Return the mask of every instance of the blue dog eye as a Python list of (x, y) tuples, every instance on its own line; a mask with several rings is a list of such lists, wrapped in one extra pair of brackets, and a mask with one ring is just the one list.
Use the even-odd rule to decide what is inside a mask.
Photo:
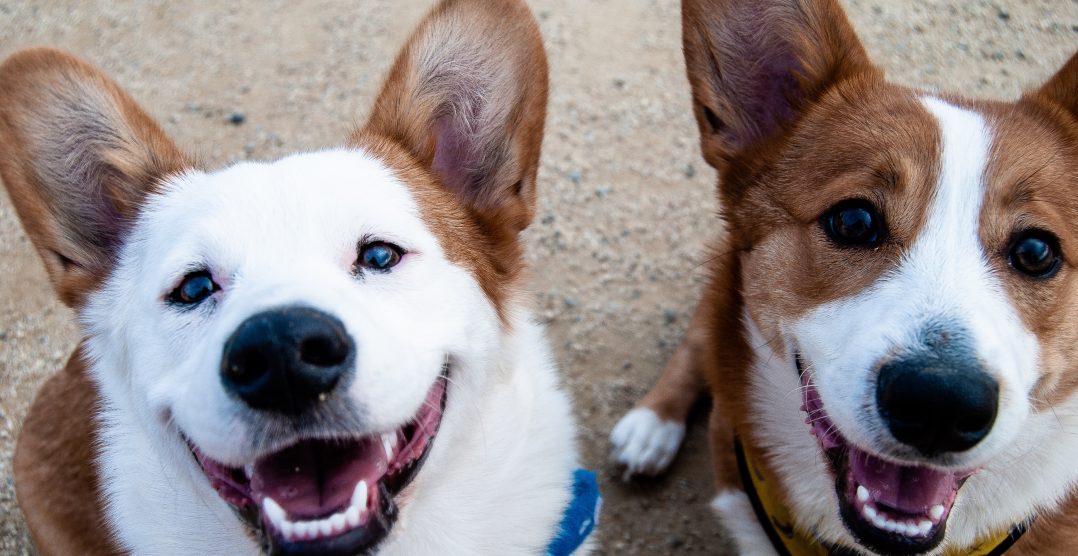
[(193, 306), (199, 304), (221, 288), (212, 280), (211, 274), (207, 271), (203, 270), (187, 274), (177, 287), (168, 295), (168, 301), (174, 304), (184, 306)]
[(358, 256), (357, 267), (361, 269), (369, 269), (379, 271), (386, 271), (398, 264), (403, 254), (402, 249), (390, 243), (380, 242), (372, 242), (361, 246)]

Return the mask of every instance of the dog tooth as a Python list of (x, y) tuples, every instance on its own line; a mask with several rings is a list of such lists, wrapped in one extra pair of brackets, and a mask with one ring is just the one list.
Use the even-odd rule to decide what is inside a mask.
[(935, 505), (930, 509), (929, 514), (932, 519), (938, 522), (942, 518), (945, 508), (941, 505)]
[(317, 522), (313, 521), (308, 521), (303, 524), (305, 531), (305, 538), (309, 539), (313, 539), (317, 538), (318, 534), (318, 527)]
[(345, 513), (337, 513), (328, 518), (331, 524), (333, 534), (339, 533), (344, 531), (347, 524), (347, 519)]
[(386, 433), (381, 436), (383, 446), (386, 454), (387, 460), (392, 460), (394, 456), (394, 450), (396, 441), (396, 437), (395, 433)]
[(932, 522), (928, 520), (921, 520), (917, 527), (919, 535), (924, 536), (928, 534), (932, 527)]
[(318, 526), (318, 529), (322, 536), (326, 537), (330, 536), (333, 532), (333, 526), (330, 519), (326, 518), (321, 520), (317, 522)]
[(350, 505), (364, 510), (367, 506), (368, 496), (368, 488), (365, 480), (361, 480), (357, 484), (354, 490)]
[(878, 514), (872, 518), (871, 518), (873, 525), (880, 529), (886, 529), (886, 524), (887, 520), (881, 515)]
[(358, 527), (360, 525), (360, 521), (361, 511), (359, 507), (355, 505), (351, 505), (345, 513), (346, 522), (349, 527), (354, 528)]
[(864, 516), (870, 520), (874, 520), (877, 517), (878, 513), (875, 507), (867, 503), (863, 508), (862, 512)]
[(285, 520), (279, 526), (280, 531), (286, 540), (290, 541), (294, 539), (295, 535), (295, 524), (289, 521)]
[(250, 463), (244, 466), (244, 470), (245, 474), (248, 479), (252, 478), (254, 473), (254, 463)]
[(856, 492), (857, 497), (859, 501), (863, 503), (868, 501), (870, 497), (869, 492), (864, 486), (858, 485)]
[(287, 521), (285, 512), (282, 507), (270, 497), (264, 497), (263, 506), (263, 511), (273, 524), (279, 528), (281, 523)]

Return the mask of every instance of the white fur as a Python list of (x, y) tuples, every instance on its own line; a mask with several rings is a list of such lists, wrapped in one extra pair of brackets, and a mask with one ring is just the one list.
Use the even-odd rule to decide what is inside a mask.
[(747, 313), (744, 318), (755, 353), (750, 404), (757, 419), (753, 440), (775, 466), (780, 479), (792, 499), (792, 509), (799, 526), (831, 542), (853, 542), (839, 518), (833, 480), (822, 452), (805, 423), (793, 352), (798, 349), (817, 386), (830, 418), (850, 442), (878, 453), (902, 454), (905, 448), (891, 439), (875, 408), (875, 366), (881, 357), (915, 341), (924, 322), (939, 318), (964, 326), (987, 370), (1000, 382), (1000, 410), (990, 435), (974, 448), (944, 462), (953, 469), (980, 469), (960, 491), (948, 523), (947, 535), (937, 554), (952, 546), (967, 546), (987, 532), (1009, 527), (1041, 510), (1053, 508), (1078, 481), (1078, 436), (1078, 398), (1041, 414), (1034, 414), (1028, 397), (1038, 377), (1039, 355), (1037, 339), (1024, 325), (989, 263), (979, 235), (981, 207), (985, 193), (984, 176), (992, 139), (991, 128), (981, 115), (928, 97), (923, 104), (938, 122), (942, 137), (941, 174), (924, 228), (898, 266), (860, 294), (819, 306), (794, 322), (766, 323), (782, 337), (765, 339)]
[(712, 508), (716, 512), (734, 541), (739, 554), (757, 556), (769, 556), (777, 554), (768, 536), (757, 519), (751, 502), (745, 492), (738, 490), (724, 490), (711, 503)]
[[(576, 455), (573, 418), (541, 331), (518, 306), (509, 306), (511, 326), (503, 327), (472, 273), (448, 260), (438, 240), (422, 220), (410, 191), (384, 164), (362, 152), (340, 149), (292, 156), (270, 164), (243, 163), (213, 174), (191, 173), (171, 180), (163, 194), (150, 199), (127, 241), (117, 268), (80, 316), (90, 336), (91, 374), (104, 396), (101, 461), (108, 501), (107, 520), (123, 546), (137, 554), (254, 554), (258, 549), (228, 507), (215, 493), (178, 435), (182, 432), (209, 457), (236, 467), (297, 440), (292, 432), (257, 441), (248, 433), (256, 416), (224, 392), (218, 375), (223, 344), (238, 324), (256, 312), (284, 305), (304, 305), (331, 313), (343, 322), (358, 346), (355, 376), (347, 386), (347, 398), (363, 417), (359, 434), (394, 430), (415, 414), (447, 358), (451, 363), (447, 408), (429, 458), (401, 497), (401, 516), (381, 549), (384, 554), (520, 554), (540, 552), (551, 539), (569, 498)], [(210, 269), (223, 290), (194, 311), (176, 311), (161, 301), (185, 273), (201, 266)], [(350, 268), (361, 238), (392, 241), (408, 253), (390, 273), (353, 276)]]
[(657, 475), (665, 471), (676, 455), (685, 435), (686, 428), (684, 423), (661, 419), (652, 409), (637, 406), (620, 419), (610, 434), (610, 440), (613, 445), (612, 459), (625, 469), (624, 477), (626, 481), (635, 475)]

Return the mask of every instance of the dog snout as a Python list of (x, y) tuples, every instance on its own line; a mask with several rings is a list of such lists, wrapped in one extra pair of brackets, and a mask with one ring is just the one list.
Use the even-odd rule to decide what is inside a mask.
[(239, 325), (225, 344), (222, 358), (221, 379), (225, 390), (255, 409), (295, 415), (307, 410), (330, 393), (352, 366), (355, 356), (355, 344), (340, 320), (324, 312), (304, 307), (289, 307), (270, 310), (253, 315)]
[(891, 361), (881, 367), (877, 381), (878, 411), (884, 422), (896, 439), (929, 457), (947, 453), (963, 452), (972, 448), (988, 435), (995, 421), (999, 403), (999, 384), (978, 362), (975, 352), (963, 341), (927, 341), (925, 349)]

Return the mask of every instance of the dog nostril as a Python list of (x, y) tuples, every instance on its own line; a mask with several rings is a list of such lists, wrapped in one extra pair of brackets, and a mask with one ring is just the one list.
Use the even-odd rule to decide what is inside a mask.
[(972, 415), (963, 418), (957, 421), (955, 428), (958, 432), (971, 435), (983, 433), (988, 426), (992, 423), (992, 416), (988, 415)]
[(264, 376), (269, 366), (269, 362), (264, 354), (256, 350), (245, 350), (231, 359), (224, 369), (231, 380), (238, 384), (249, 384), (254, 382)]
[(299, 348), (299, 356), (301, 361), (314, 366), (323, 367), (329, 367), (341, 364), (347, 357), (348, 351), (344, 341), (327, 335), (310, 337), (302, 341)]

